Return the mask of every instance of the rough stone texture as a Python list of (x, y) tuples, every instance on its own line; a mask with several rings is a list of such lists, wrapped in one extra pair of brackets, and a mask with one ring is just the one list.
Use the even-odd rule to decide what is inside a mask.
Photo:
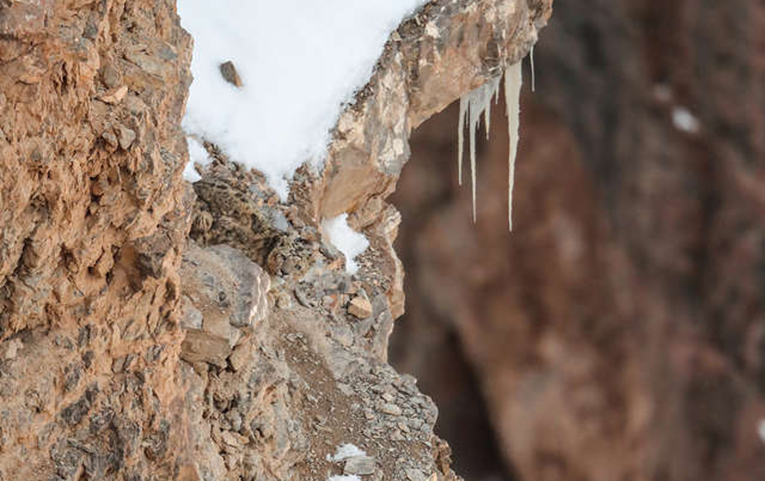
[[(432, 433), (437, 410), (409, 376), (398, 375), (385, 361), (394, 318), (403, 312), (403, 270), (391, 247), (401, 216), (382, 199), (390, 193), (408, 153), (409, 129), (526, 54), (550, 13), (550, 0), (433, 1), (393, 33), (371, 81), (340, 119), (323, 173), (300, 172), (289, 204), (280, 204), (258, 173), (243, 172), (212, 145), (206, 146), (215, 160), (192, 189), (179, 179), (188, 155), (179, 126), (190, 78), (191, 39), (180, 28), (172, 1), (0, 2), (0, 421), (0, 480), (240, 480), (281, 479), (322, 480), (347, 468), (325, 459), (341, 443), (354, 442), (376, 460), (358, 467), (371, 479), (455, 480), (448, 446)], [(355, 228), (364, 230), (371, 243), (356, 277), (345, 274), (342, 257), (323, 240), (318, 226), (323, 217), (348, 210)], [(365, 299), (362, 319), (360, 313), (353, 299)], [(194, 239), (181, 262), (189, 231)]]
[[(192, 443), (201, 453), (196, 464), (201, 479), (262, 479), (270, 475), (278, 479), (325, 479), (330, 475), (343, 473), (345, 467), (326, 460), (340, 444), (354, 443), (380, 462), (371, 479), (402, 479), (407, 469), (417, 469), (444, 480), (456, 479), (446, 464), (438, 464), (438, 454), (445, 449), (432, 430), (437, 410), (430, 400), (416, 389), (413, 378), (400, 376), (384, 361), (393, 317), (380, 284), (381, 273), (367, 262), (358, 276), (348, 275), (332, 250), (322, 243), (316, 226), (303, 224), (289, 213), (294, 207), (279, 204), (260, 176), (219, 159), (209, 166), (196, 188), (217, 184), (215, 194), (199, 200), (194, 210), (196, 220), (236, 196), (242, 211), (258, 214), (231, 218), (225, 223), (214, 223), (198, 238), (233, 243), (265, 229), (273, 235), (270, 251), (250, 243), (249, 255), (256, 259), (274, 259), (277, 252), (281, 262), (271, 265), (275, 281), (269, 296), (274, 302), (263, 321), (238, 331), (242, 336), (229, 345), (227, 337), (237, 310), (224, 308), (210, 293), (232, 291), (221, 280), (231, 271), (253, 262), (236, 258), (235, 250), (227, 246), (197, 247), (192, 243), (185, 254), (182, 272), (184, 301), (193, 304), (183, 325), (188, 327), (181, 357), (193, 364), (193, 370), (184, 368), (184, 376), (192, 387), (190, 404), (206, 403), (206, 408), (194, 411), (191, 420)], [(364, 320), (353, 314), (351, 300), (372, 297), (371, 312)], [(294, 217), (278, 231), (268, 219)], [(195, 311), (202, 312), (201, 330), (197, 325)], [(369, 462), (355, 468), (370, 471)]]
[(177, 270), (190, 219), (191, 196), (179, 179), (187, 153), (179, 125), (189, 81), (190, 39), (178, 24), (173, 2), (119, 1), (101, 2), (0, 2), (0, 297), (0, 346), (11, 345), (0, 365), (0, 479), (171, 479), (182, 461), (179, 452), (182, 395), (176, 377), (181, 335), (173, 316), (180, 294)]
[(291, 197), (306, 221), (311, 222), (349, 212), (349, 224), (357, 230), (365, 229), (379, 256), (380, 269), (392, 283), (386, 287), (386, 295), (396, 317), (403, 313), (403, 269), (392, 247), (400, 217), (384, 200), (394, 189), (402, 168), (409, 156), (408, 138), (411, 131), (432, 114), (441, 110), (454, 100), (503, 72), (503, 68), (522, 59), (537, 39), (537, 30), (545, 24), (551, 13), (552, 0), (522, 0), (516, 1), (482, 0), (465, 3), (442, 0), (428, 3), (423, 10), (401, 26), (391, 37), (368, 85), (358, 95), (355, 104), (340, 116), (323, 173), (318, 177), (296, 175)]
[[(447, 333), (455, 331), (479, 379), (501, 447), (516, 480), (563, 479), (760, 480), (765, 476), (765, 458), (756, 423), (765, 416), (765, 324), (763, 270), (765, 238), (763, 200), (765, 150), (760, 133), (765, 117), (762, 88), (765, 71), (761, 56), (765, 9), (752, 3), (623, 1), (560, 2), (536, 49), (537, 93), (524, 92), (515, 202), (516, 229), (510, 237), (501, 227), (505, 225), (506, 125), (501, 113), (492, 120), (492, 142), (479, 147), (479, 224), (470, 222), (470, 192), (456, 186), (456, 107), (414, 135), (412, 160), (403, 174), (395, 202), (403, 214), (401, 249), (408, 276), (408, 316), (397, 328), (391, 355), (397, 367), (422, 379), (422, 387), (440, 403), (453, 395), (454, 385), (425, 382), (444, 368), (436, 360), (454, 356)], [(686, 106), (701, 121), (699, 134), (681, 132), (672, 125), (673, 107)]]
[[(379, 216), (383, 206), (380, 201), (392, 192), (401, 170), (409, 155), (408, 138), (410, 132), (432, 114), (441, 110), (456, 98), (502, 73), (505, 66), (515, 63), (527, 54), (537, 37), (537, 28), (543, 26), (549, 16), (552, 2), (543, 0), (513, 1), (483, 0), (470, 3), (468, 8), (461, 2), (435, 1), (427, 4), (422, 11), (401, 26), (392, 36), (369, 84), (358, 96), (356, 104), (341, 115), (323, 174), (319, 182), (308, 185), (308, 190), (318, 190), (311, 199), (316, 213), (328, 219), (340, 213), (358, 211), (359, 223)], [(298, 190), (295, 198), (304, 193)]]

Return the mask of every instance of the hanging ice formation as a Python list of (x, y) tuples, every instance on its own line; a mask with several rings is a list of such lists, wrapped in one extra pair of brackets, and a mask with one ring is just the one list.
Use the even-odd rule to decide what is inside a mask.
[(505, 86), (506, 114), (508, 118), (509, 151), (508, 160), (509, 173), (508, 174), (508, 222), (509, 230), (512, 231), (513, 224), (512, 219), (512, 202), (514, 179), (515, 163), (519, 138), (520, 110), (520, 93), (522, 81), (521, 61), (510, 67), (505, 71)]
[[(468, 120), (472, 198), (472, 218), (476, 222), (476, 175), (475, 152), (475, 134), (483, 113), (487, 140), (489, 135), (491, 103), (492, 98), (498, 101), (501, 75), (496, 77), (460, 98), (460, 105), (458, 141), (458, 168), (459, 184), (462, 185), (462, 166), (465, 120)], [(509, 155), (509, 183), (508, 187), (509, 205), (508, 210), (510, 231), (512, 228), (512, 196), (514, 177), (515, 158), (517, 153), (519, 122), (519, 100), (522, 81), (521, 74), (521, 61), (505, 69), (505, 87), (506, 113), (508, 117), (508, 128), (510, 140)]]
[(534, 46), (532, 46), (530, 50), (529, 59), (530, 57), (531, 77), (531, 90), (533, 94), (535, 91), (535, 75), (534, 54)]
[(464, 131), (465, 117), (468, 119), (472, 198), (472, 213), (474, 223), (476, 219), (476, 177), (475, 154), (475, 134), (483, 113), (487, 139), (488, 139), (490, 116), (490, 108), (492, 97), (498, 99), (500, 76), (498, 76), (460, 98), (459, 134), (458, 149), (459, 158), (458, 167), (459, 184), (462, 185), (462, 164), (464, 137)]

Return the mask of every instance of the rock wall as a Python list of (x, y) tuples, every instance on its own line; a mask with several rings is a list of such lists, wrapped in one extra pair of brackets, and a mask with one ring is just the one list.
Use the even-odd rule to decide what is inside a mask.
[[(385, 202), (407, 158), (409, 132), (426, 118), (527, 53), (550, 14), (551, 0), (432, 1), (393, 33), (373, 77), (339, 121), (324, 171), (298, 173), (289, 203), (281, 204), (257, 172), (244, 172), (213, 145), (205, 146), (216, 159), (192, 188), (180, 179), (188, 157), (180, 123), (190, 79), (191, 38), (180, 28), (173, 1), (0, 2), (0, 479), (117, 480), (324, 479), (333, 474), (360, 474), (372, 479), (451, 480), (448, 446), (432, 433), (437, 411), (431, 400), (417, 390), (414, 378), (397, 374), (385, 361), (394, 318), (403, 313), (402, 267), (391, 247), (401, 216)], [(340, 212), (350, 212), (352, 225), (365, 233), (372, 243), (355, 278), (344, 273), (342, 256), (323, 239), (319, 221)], [(355, 443), (367, 454), (333, 462), (327, 457), (342, 443)]]
[(0, 311), (0, 479), (104, 479), (117, 473), (126, 480), (139, 476), (171, 479), (177, 469), (183, 397), (177, 369), (182, 333), (173, 317), (181, 289), (177, 271), (188, 225), (191, 197), (179, 178), (187, 155), (179, 126), (188, 87), (191, 39), (179, 26), (172, 2), (45, 2), (4, 2), (0, 7)]
[[(742, 0), (719, 5), (689, 0), (667, 4), (644, 0), (626, 1), (560, 2), (536, 49), (536, 93), (524, 92), (515, 202), (516, 228), (510, 237), (503, 230), (506, 141), (503, 115), (493, 117), (491, 143), (480, 145), (478, 225), (470, 223), (470, 192), (456, 186), (456, 107), (422, 126), (412, 139), (412, 155), (393, 200), (403, 215), (401, 254), (407, 269), (408, 313), (394, 335), (391, 358), (399, 369), (417, 375), (439, 403), (447, 402), (455, 387), (426, 380), (444, 378), (431, 360), (454, 356), (448, 333), (457, 337), (479, 380), (504, 457), (519, 479), (568, 479), (753, 480), (765, 477), (765, 457), (756, 426), (765, 415), (763, 276), (763, 143), (756, 133), (763, 121), (762, 82), (765, 71), (759, 57), (764, 8)], [(699, 122), (682, 121), (684, 108)]]

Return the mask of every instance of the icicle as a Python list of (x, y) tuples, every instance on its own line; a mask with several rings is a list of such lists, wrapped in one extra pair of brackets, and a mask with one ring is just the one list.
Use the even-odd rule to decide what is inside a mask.
[(463, 155), (464, 133), (464, 123), (467, 104), (467, 98), (464, 96), (460, 98), (460, 108), (458, 126), (458, 180), (460, 187), (462, 184), (462, 167)]
[(492, 98), (495, 98), (495, 104), (499, 97), (499, 91), (501, 75), (491, 80), (487, 85), (491, 90), (488, 92), (489, 96), (485, 100), (484, 120), (486, 137), (487, 141), (489, 140), (490, 129), (491, 109), (491, 102)]
[[(501, 76), (497, 76), (485, 84), (463, 96), (460, 100), (458, 143), (458, 162), (459, 182), (462, 186), (462, 166), (464, 146), (464, 131), (466, 119), (468, 123), (472, 197), (472, 219), (476, 223), (476, 180), (475, 137), (478, 126), (483, 115), (488, 140), (490, 126), (491, 104), (492, 99), (498, 102)], [(508, 214), (509, 230), (512, 231), (512, 201), (514, 182), (515, 163), (519, 139), (520, 103), (520, 92), (522, 84), (522, 63), (518, 62), (505, 70), (505, 89), (506, 111), (508, 118), (509, 150), (508, 159)], [(533, 52), (533, 46), (530, 53), (532, 76), (532, 91), (535, 90), (535, 78)]]
[(480, 121), (481, 112), (471, 101), (469, 107), (469, 132), (470, 154), (471, 182), (472, 204), (472, 214), (473, 222), (476, 223), (476, 175), (475, 152), (475, 134), (477, 127), (477, 125)]
[(532, 92), (535, 92), (535, 76), (534, 55), (534, 47), (533, 44), (530, 50), (530, 56), (531, 76), (531, 80), (532, 84), (531, 88)]
[(491, 106), (491, 102), (490, 101), (486, 104), (486, 108), (484, 111), (484, 117), (485, 131), (486, 139), (488, 142), (489, 138), (490, 130)]
[(508, 210), (509, 230), (512, 231), (512, 199), (514, 180), (515, 163), (519, 138), (520, 96), (522, 81), (521, 61), (513, 65), (508, 67), (505, 73), (505, 88), (506, 114), (508, 118), (509, 150), (508, 166), (509, 170), (508, 177)]
[(473, 207), (472, 211), (474, 223), (476, 219), (476, 173), (475, 150), (475, 134), (483, 114), (487, 138), (489, 134), (490, 124), (490, 107), (492, 98), (498, 98), (501, 75), (497, 76), (485, 84), (463, 96), (460, 100), (460, 107), (458, 131), (458, 168), (459, 184), (462, 185), (462, 163), (464, 147), (464, 132), (466, 117), (468, 121), (471, 176), (472, 196)]

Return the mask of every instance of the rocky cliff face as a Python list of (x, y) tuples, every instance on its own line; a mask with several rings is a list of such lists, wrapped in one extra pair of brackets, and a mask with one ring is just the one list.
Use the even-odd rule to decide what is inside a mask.
[(179, 176), (187, 156), (179, 126), (189, 81), (190, 39), (179, 26), (172, 2), (47, 2), (6, 2), (0, 8), (0, 223), (0, 396), (0, 479), (101, 479), (114, 472), (128, 480), (140, 476), (171, 479), (182, 447), (183, 401), (178, 362), (182, 333), (174, 317), (181, 289), (178, 271), (192, 201)]
[[(502, 230), (506, 142), (502, 115), (494, 116), (492, 139), (479, 154), (479, 224), (471, 225), (469, 193), (456, 187), (455, 107), (424, 125), (413, 137), (411, 158), (394, 198), (404, 218), (400, 248), (407, 271), (408, 312), (394, 336), (392, 359), (398, 368), (422, 378), (423, 390), (448, 403), (456, 386), (436, 383), (432, 360), (454, 357), (450, 336), (457, 336), (480, 385), (505, 459), (519, 479), (568, 479), (753, 480), (765, 477), (765, 457), (756, 426), (765, 415), (763, 276), (763, 144), (756, 133), (765, 118), (761, 93), (765, 70), (757, 56), (764, 9), (744, 1), (719, 5), (694, 1), (664, 3), (641, 1), (559, 2), (550, 25), (536, 48), (537, 92), (524, 95), (521, 143), (516, 180), (516, 231), (509, 237)], [(699, 124), (686, 118), (686, 108)]]
[[(441, 480), (456, 479), (449, 467), (449, 447), (432, 433), (437, 409), (408, 376), (400, 376), (385, 361), (393, 319), (403, 312), (402, 268), (391, 247), (400, 217), (386, 201), (408, 156), (408, 135), (421, 121), (525, 55), (550, 14), (550, 0), (433, 1), (392, 35), (372, 80), (340, 119), (325, 169), (317, 174), (305, 171), (298, 174), (289, 203), (280, 203), (257, 173), (241, 171), (212, 145), (205, 146), (216, 159), (193, 189), (179, 177), (188, 156), (179, 126), (189, 83), (191, 40), (180, 27), (173, 2), (101, 2), (0, 2), (0, 367), (0, 479), (118, 479), (122, 480), (323, 479), (342, 472), (378, 479)], [(351, 212), (351, 225), (365, 233), (372, 243), (355, 278), (344, 273), (342, 256), (324, 241), (319, 221), (340, 212)], [(354, 443), (367, 453), (337, 462), (328, 459), (342, 443)]]

